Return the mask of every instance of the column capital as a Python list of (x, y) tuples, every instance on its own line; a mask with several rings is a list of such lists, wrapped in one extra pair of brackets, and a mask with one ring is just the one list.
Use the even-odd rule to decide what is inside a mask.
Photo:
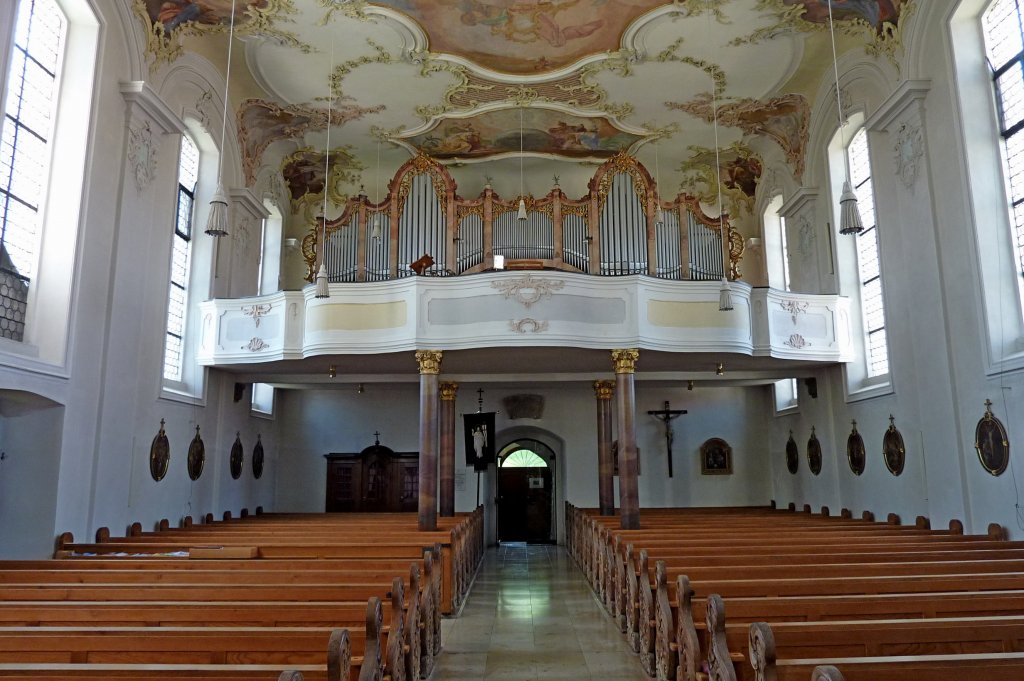
[(597, 400), (611, 400), (614, 394), (614, 381), (599, 380), (594, 382), (593, 386)]
[(414, 354), (419, 366), (419, 374), (428, 375), (439, 375), (442, 358), (442, 351), (436, 350), (419, 350)]
[(439, 382), (440, 399), (443, 401), (455, 401), (456, 399), (459, 384), (455, 382), (446, 382)]
[(635, 367), (639, 357), (639, 349), (615, 349), (611, 351), (615, 374), (631, 374), (635, 373)]

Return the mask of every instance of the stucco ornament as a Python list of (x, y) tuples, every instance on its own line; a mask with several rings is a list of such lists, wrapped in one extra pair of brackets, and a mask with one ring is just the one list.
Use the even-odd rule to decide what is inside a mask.
[(499, 290), (507, 299), (514, 299), (528, 309), (534, 304), (546, 298), (550, 298), (554, 291), (561, 290), (565, 285), (564, 281), (544, 278), (536, 278), (528, 276), (513, 279), (492, 282), (492, 287)]
[(924, 147), (923, 132), (919, 126), (905, 123), (900, 126), (897, 133), (894, 151), (897, 174), (905, 187), (912, 190), (916, 183), (924, 153)]
[(535, 333), (542, 333), (548, 330), (549, 326), (549, 321), (540, 321), (530, 318), (526, 318), (519, 320), (510, 320), (509, 324), (512, 331), (519, 334)]
[(799, 219), (798, 230), (798, 250), (802, 259), (806, 261), (810, 260), (814, 251), (814, 245), (816, 238), (812, 224), (805, 215)]
[(157, 149), (153, 133), (148, 121), (138, 128), (129, 126), (128, 160), (132, 168), (136, 186), (139, 192), (143, 191), (148, 186), (155, 176), (157, 167)]

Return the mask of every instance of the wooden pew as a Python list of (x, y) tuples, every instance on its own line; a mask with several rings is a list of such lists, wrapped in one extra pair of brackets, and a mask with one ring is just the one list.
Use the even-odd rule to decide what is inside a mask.
[[(315, 640), (340, 624), (348, 625), (346, 645), (356, 644), (370, 664), (348, 653), (351, 680), (412, 679), (428, 675), (440, 647), (441, 603), (452, 609), (461, 602), (484, 553), (481, 509), (440, 523), (447, 533), (407, 532), (415, 523), (412, 513), (352, 525), (351, 518), (322, 522), (323, 516), (306, 518), (249, 516), (235, 519), (227, 512), (223, 522), (195, 525), (186, 518), (186, 529), (174, 530), (163, 520), (156, 533), (147, 533), (135, 522), (125, 538), (111, 538), (109, 530), (99, 530), (95, 544), (76, 544), (69, 533), (61, 536), (54, 561), (0, 561), (0, 620), (7, 635), (0, 643), (1, 678), (58, 678), (97, 677), (149, 679), (186, 678), (327, 678), (327, 666), (308, 664), (316, 659)], [(153, 555), (182, 545), (215, 547), (185, 557), (123, 557), (120, 551)], [(407, 571), (411, 575), (408, 595), (400, 578), (389, 586), (384, 578)], [(380, 596), (390, 596), (389, 623), (385, 628)], [(445, 547), (430, 541), (434, 536), (449, 542)], [(365, 612), (360, 619), (356, 609), (361, 600)], [(218, 558), (224, 555), (253, 556), (239, 559)]]
[[(186, 520), (186, 529), (171, 529), (166, 521), (160, 522), (161, 531), (145, 533), (139, 523), (133, 523), (126, 537), (111, 537), (108, 528), (99, 529), (96, 543), (76, 543), (69, 533), (59, 537), (55, 557), (92, 559), (97, 556), (122, 553), (143, 555), (178, 554), (208, 558), (339, 558), (352, 559), (413, 558), (427, 545), (440, 547), (435, 561), (439, 566), (442, 612), (449, 615), (462, 603), (473, 575), (482, 560), (484, 545), (482, 507), (472, 513), (442, 520), (451, 526), (449, 530), (423, 533), (416, 530), (414, 514), (354, 514), (324, 520), (325, 516), (273, 516), (261, 515), (198, 526)], [(387, 543), (381, 541), (382, 525), (386, 527)]]
[(61, 680), (84, 678), (112, 678), (137, 681), (167, 681), (171, 679), (189, 679), (193, 681), (244, 681), (276, 679), (287, 681), (296, 681), (300, 679), (331, 681), (374, 681), (381, 677), (377, 674), (353, 675), (351, 645), (347, 630), (334, 630), (326, 638), (327, 653), (325, 663), (305, 665), (290, 665), (289, 671), (281, 672), (279, 665), (241, 664), (202, 664), (192, 663), (170, 664), (148, 663), (94, 663), (0, 662), (0, 678), (8, 679)]
[(896, 681), (943, 679), (955, 679), (967, 681), (1018, 681), (1024, 677), (1024, 652), (887, 656), (879, 657), (851, 657), (827, 659), (791, 659), (777, 660), (767, 640), (767, 648), (759, 652), (757, 677), (769, 681)]
[[(927, 532), (927, 522), (896, 532), (894, 524), (879, 532), (859, 530), (831, 519), (816, 528), (798, 527), (797, 522), (773, 529), (766, 541), (762, 518), (743, 519), (737, 510), (717, 519), (714, 512), (688, 513), (681, 523), (678, 517), (648, 530), (621, 532), (610, 527), (617, 519), (594, 519), (567, 506), (566, 524), (570, 551), (589, 575), (596, 589), (640, 650), (645, 669), (661, 678), (674, 678), (688, 663), (683, 654), (694, 655), (689, 678), (694, 678), (701, 653), (695, 626), (675, 630), (676, 618), (666, 584), (670, 570), (691, 571), (699, 577), (693, 582), (707, 594), (706, 585), (728, 585), (734, 594), (744, 595), (746, 608), (784, 608), (787, 600), (779, 594), (819, 594), (814, 603), (789, 597), (790, 617), (800, 619), (799, 606), (813, 605), (815, 609), (802, 617), (837, 616), (845, 609), (857, 617), (879, 617), (877, 599), (850, 596), (829, 602), (827, 594), (888, 593), (883, 607), (921, 612), (910, 616), (931, 616), (937, 605), (930, 590), (1008, 589), (1006, 593), (979, 594), (953, 599), (953, 610), (1010, 612), (1021, 606), (1022, 573), (1015, 562), (1021, 559), (1021, 544), (1011, 545), (986, 537), (966, 538), (956, 532)], [(647, 568), (647, 551), (637, 553), (625, 538), (668, 558), (652, 586)], [(632, 572), (637, 585), (631, 596), (627, 586)], [(669, 669), (678, 650), (681, 663), (676, 669)], [(630, 627), (636, 621), (647, 624), (634, 633)], [(731, 662), (738, 656), (725, 648), (725, 658)], [(707, 526), (694, 525), (694, 519), (701, 517)], [(767, 573), (767, 579), (749, 577)]]

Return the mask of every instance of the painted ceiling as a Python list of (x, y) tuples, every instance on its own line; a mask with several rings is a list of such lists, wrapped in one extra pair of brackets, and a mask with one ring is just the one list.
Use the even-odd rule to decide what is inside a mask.
[[(522, 143), (527, 193), (546, 194), (556, 173), (567, 195), (582, 195), (595, 165), (622, 148), (636, 154), (669, 191), (696, 194), (711, 203), (720, 177), (730, 214), (748, 213), (768, 154), (778, 154), (798, 180), (804, 171), (810, 110), (822, 80), (832, 68), (826, 0), (451, 0), (238, 0), (236, 66), (245, 68), (231, 86), (248, 182), (267, 165), (282, 173), (293, 201), (323, 192), (324, 174), (311, 168), (326, 145), (327, 102), (331, 101), (332, 149), (339, 149), (336, 194), (340, 199), (363, 183), (370, 189), (378, 168), (385, 179), (415, 151), (423, 151), (448, 164), (464, 196), (476, 196), (490, 176), (498, 193), (518, 193)], [(231, 0), (130, 0), (148, 31), (152, 69), (163, 68), (186, 51), (196, 51), (223, 67)], [(832, 0), (840, 52), (857, 50), (897, 66), (904, 26), (913, 13), (912, 0)], [(714, 121), (716, 110), (719, 125), (716, 155)]]

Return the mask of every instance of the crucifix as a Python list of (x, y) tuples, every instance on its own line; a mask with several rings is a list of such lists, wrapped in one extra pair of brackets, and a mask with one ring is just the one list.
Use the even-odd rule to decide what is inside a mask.
[(671, 410), (669, 401), (665, 401), (664, 406), (662, 410), (651, 410), (646, 413), (653, 416), (664, 423), (668, 463), (668, 476), (673, 478), (673, 467), (672, 446), (674, 438), (674, 433), (671, 422), (680, 415), (687, 414), (687, 410)]

